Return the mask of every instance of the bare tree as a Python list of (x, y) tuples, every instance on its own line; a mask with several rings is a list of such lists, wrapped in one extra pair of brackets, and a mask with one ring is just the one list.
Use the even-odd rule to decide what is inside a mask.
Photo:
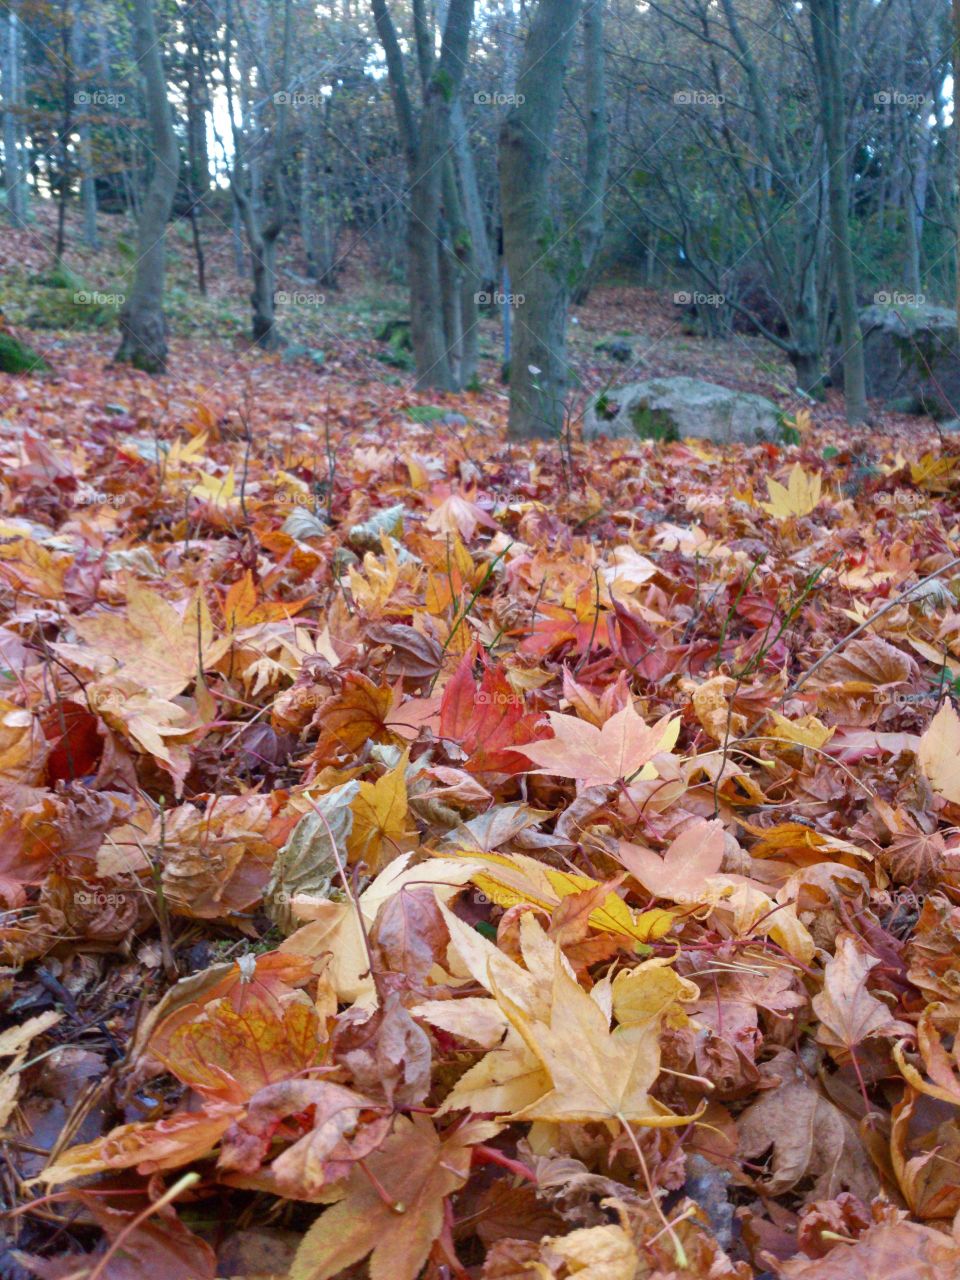
[[(247, 239), (252, 271), (252, 339), (265, 349), (277, 349), (283, 341), (275, 320), (277, 242), (286, 223), (289, 209), (284, 170), (286, 156), (288, 104), (290, 96), (288, 87), (292, 34), (292, 0), (284, 0), (279, 71), (273, 77), (266, 54), (245, 24), (248, 50), (257, 73), (258, 92), (263, 95), (268, 85), (279, 84), (280, 88), (257, 103), (242, 123), (235, 114), (231, 60), (233, 56), (233, 27), (231, 2), (226, 0), (226, 43), (223, 66), (233, 138), (231, 187)], [(271, 101), (274, 108), (273, 130), (269, 132), (261, 125), (261, 116)], [(247, 154), (252, 153), (254, 159), (248, 163)], [(266, 165), (259, 164), (265, 152)]]
[(167, 325), (163, 310), (167, 226), (177, 188), (180, 156), (174, 129), (154, 15), (153, 0), (134, 0), (134, 30), (137, 59), (144, 78), (146, 108), (152, 146), (153, 170), (141, 209), (138, 233), (138, 255), (134, 283), (120, 314), (121, 343), (115, 358), (149, 372), (162, 372), (167, 364)]
[(21, 42), (19, 18), (11, 5), (4, 22), (2, 72), (3, 108), (4, 184), (8, 216), (15, 225), (24, 225), (27, 217), (26, 167), (23, 163), (20, 151), (21, 128), (18, 119), (18, 112), (22, 99), (20, 46)]
[(828, 205), (838, 309), (842, 343), (845, 409), (848, 422), (857, 423), (867, 418), (863, 341), (860, 327), (853, 256), (850, 237), (845, 78), (841, 47), (841, 0), (809, 0), (809, 11), (820, 102), (820, 111), (828, 165)]
[(372, 0), (372, 11), (385, 56), (396, 118), (407, 161), (409, 199), (408, 258), (411, 310), (411, 336), (416, 366), (418, 388), (457, 389), (462, 375), (462, 340), (465, 329), (473, 330), (472, 318), (464, 325), (463, 259), (456, 259), (457, 248), (441, 221), (445, 211), (448, 223), (460, 227), (460, 210), (450, 208), (453, 192), (446, 160), (451, 144), (452, 107), (460, 93), (467, 56), (474, 0), (451, 0), (444, 25), (439, 59), (434, 60), (430, 43), (431, 34), (421, 0), (414, 0), (414, 20), (422, 84), (422, 107), (417, 118), (408, 86), (400, 41), (385, 0)]
[(564, 77), (580, 12), (580, 0), (540, 0), (531, 22), (516, 83), (516, 100), (506, 115), (500, 132), (499, 159), (504, 249), (511, 289), (517, 301), (510, 365), (509, 435), (513, 438), (558, 435), (563, 427), (567, 386), (566, 331), (568, 300), (592, 265), (602, 236), (607, 159), (607, 127), (603, 89), (602, 0), (589, 0), (585, 36), (585, 70), (587, 104), (585, 181), (569, 223), (555, 207), (550, 188), (552, 148), (561, 105)]

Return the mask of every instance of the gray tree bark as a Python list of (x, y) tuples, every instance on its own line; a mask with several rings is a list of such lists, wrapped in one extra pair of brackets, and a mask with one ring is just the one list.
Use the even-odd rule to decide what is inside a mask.
[(606, 190), (608, 171), (609, 138), (607, 120), (606, 83), (604, 56), (603, 13), (604, 0), (586, 0), (583, 17), (587, 147), (583, 200), (577, 226), (577, 240), (580, 252), (580, 279), (576, 287), (575, 302), (585, 302), (593, 282), (604, 231)]
[[(286, 221), (288, 205), (284, 179), (287, 119), (287, 88), (292, 37), (292, 0), (284, 0), (281, 61), (279, 76), (280, 89), (275, 95), (275, 128), (270, 147), (269, 169), (263, 182), (256, 160), (245, 164), (244, 155), (249, 146), (247, 133), (261, 130), (258, 118), (238, 125), (234, 110), (230, 60), (232, 48), (232, 12), (228, 2), (226, 13), (226, 52), (223, 71), (234, 144), (231, 186), (235, 203), (245, 230), (252, 276), (251, 304), (252, 310), (251, 336), (255, 344), (272, 351), (283, 345), (283, 338), (276, 324), (276, 263), (277, 243)], [(257, 64), (259, 92), (271, 81), (266, 68)]]
[(847, 172), (846, 110), (844, 76), (841, 54), (840, 13), (841, 0), (809, 0), (810, 21), (820, 97), (820, 110), (828, 164), (828, 194), (829, 216), (843, 356), (845, 410), (848, 423), (858, 423), (867, 419), (864, 360), (849, 223), (849, 198)]
[(580, 10), (580, 0), (540, 0), (531, 22), (516, 83), (516, 100), (502, 123), (499, 141), (499, 162), (505, 259), (512, 293), (524, 300), (515, 307), (510, 368), (510, 403), (508, 433), (511, 438), (559, 436), (563, 426), (568, 375), (565, 346), (569, 281), (562, 229), (551, 211), (549, 184), (551, 146), (559, 115), (564, 75)]
[(5, 22), (2, 72), (3, 106), (4, 183), (8, 216), (13, 224), (19, 226), (25, 225), (27, 216), (26, 187), (26, 167), (22, 162), (19, 145), (21, 131), (18, 123), (17, 110), (21, 97), (20, 86), (20, 44), (19, 19), (11, 8)]
[(176, 192), (180, 159), (157, 34), (152, 0), (134, 0), (134, 30), (138, 63), (144, 78), (146, 106), (154, 163), (153, 171), (140, 213), (138, 236), (138, 256), (134, 283), (120, 314), (121, 341), (115, 358), (149, 372), (161, 372), (166, 369), (168, 352), (166, 320), (163, 311), (166, 229)]
[(417, 44), (423, 84), (423, 103), (418, 123), (408, 91), (400, 43), (385, 0), (371, 0), (375, 24), (384, 51), (394, 108), (407, 159), (409, 195), (408, 270), (411, 306), (411, 336), (416, 367), (417, 389), (457, 390), (459, 373), (451, 359), (451, 348), (458, 350), (457, 336), (462, 334), (462, 310), (449, 302), (456, 290), (454, 263), (441, 263), (441, 255), (445, 253), (442, 225), (444, 156), (451, 145), (451, 110), (460, 92), (467, 55), (474, 0), (452, 0), (444, 24), (440, 55), (434, 67), (422, 10), (414, 9)]

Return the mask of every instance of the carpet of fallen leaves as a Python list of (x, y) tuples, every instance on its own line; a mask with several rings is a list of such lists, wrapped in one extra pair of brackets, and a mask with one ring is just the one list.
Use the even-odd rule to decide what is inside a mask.
[(933, 431), (850, 433), (798, 419), (786, 444), (722, 450), (702, 443), (504, 444), (502, 395), (482, 394), (423, 411), (405, 389), (253, 359), (230, 393), (213, 346), (193, 381), (151, 380), (89, 360), (52, 378), (6, 381), (0, 436), (0, 791), (2, 1194), (13, 1216), (3, 1275), (88, 1280), (259, 1278), (690, 1280), (932, 1280), (960, 1273), (960, 718), (951, 697), (960, 686), (960, 454)]

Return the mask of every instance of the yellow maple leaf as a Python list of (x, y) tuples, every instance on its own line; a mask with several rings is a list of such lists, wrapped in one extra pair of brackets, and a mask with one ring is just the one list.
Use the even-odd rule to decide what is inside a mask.
[(822, 478), (820, 473), (807, 474), (797, 462), (790, 472), (787, 487), (767, 476), (767, 486), (771, 502), (759, 504), (768, 514), (781, 521), (796, 517), (802, 517), (813, 511), (820, 501)]
[(353, 825), (348, 844), (348, 854), (351, 862), (363, 860), (371, 870), (377, 870), (395, 857), (409, 841), (406, 771), (410, 753), (406, 750), (396, 766), (374, 782), (360, 782), (357, 794), (352, 803)]
[(214, 641), (212, 623), (203, 593), (199, 591), (184, 605), (182, 613), (156, 591), (128, 576), (126, 583), (127, 606), (125, 613), (89, 612), (72, 620), (74, 629), (91, 648), (120, 664), (120, 674), (129, 677), (130, 681), (164, 699), (179, 695), (197, 676), (201, 668), (211, 668), (229, 648), (229, 639), (221, 637)]
[[(506, 908), (521, 904), (537, 906), (552, 913), (564, 898), (597, 887), (599, 882), (587, 876), (551, 868), (536, 860), (519, 854), (478, 854), (470, 852), (463, 855), (491, 866), (491, 871), (472, 875), (473, 883), (497, 905)], [(668, 932), (675, 918), (675, 914), (659, 908), (637, 914), (616, 893), (612, 892), (606, 896), (602, 905), (591, 912), (588, 923), (599, 931), (626, 935), (639, 942), (655, 940)]]
[(509, 1119), (575, 1123), (616, 1120), (622, 1123), (658, 1127), (688, 1125), (696, 1116), (678, 1116), (649, 1095), (660, 1072), (659, 1023), (658, 1018), (619, 1026), (611, 1033), (608, 1016), (572, 976), (557, 945), (549, 1022), (532, 1018), (492, 982), (494, 996), (531, 1053), (541, 1062), (552, 1083), (549, 1091), (514, 1114)]
[(918, 758), (920, 766), (935, 792), (951, 803), (960, 804), (960, 716), (955, 705), (948, 701), (943, 704), (920, 739)]
[(778, 740), (784, 740), (789, 744), (795, 744), (802, 747), (821, 748), (833, 737), (836, 728), (826, 726), (815, 716), (809, 714), (792, 721), (772, 709), (769, 714), (774, 730), (774, 737)]
[(218, 509), (228, 509), (240, 500), (235, 495), (235, 477), (231, 466), (223, 477), (202, 472), (190, 490), (190, 496)]

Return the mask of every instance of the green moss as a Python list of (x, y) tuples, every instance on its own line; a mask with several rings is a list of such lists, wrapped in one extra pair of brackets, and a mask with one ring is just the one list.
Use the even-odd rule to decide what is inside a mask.
[(43, 358), (24, 343), (7, 333), (0, 333), (0, 372), (14, 375), (23, 373), (48, 371), (50, 367)]
[(75, 291), (82, 291), (88, 288), (83, 279), (62, 263), (58, 263), (48, 272), (37, 273), (27, 278), (30, 284), (37, 284), (47, 288)]
[(643, 405), (639, 405), (631, 411), (630, 418), (635, 432), (639, 438), (665, 442), (676, 442), (679, 438), (678, 429), (667, 411), (652, 409)]
[(419, 423), (425, 423), (441, 419), (446, 416), (449, 411), (441, 406), (433, 405), (422, 405), (406, 407), (403, 412), (413, 421)]
[(434, 85), (443, 98), (445, 102), (451, 102), (453, 95), (453, 80), (449, 73), (443, 68), (438, 68), (434, 74), (433, 79)]

